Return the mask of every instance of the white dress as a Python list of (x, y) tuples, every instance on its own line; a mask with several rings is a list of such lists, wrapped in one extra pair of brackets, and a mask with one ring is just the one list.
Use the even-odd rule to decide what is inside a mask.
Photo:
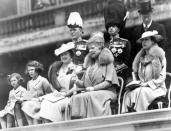
[[(70, 98), (66, 97), (58, 101), (54, 102), (44, 99), (41, 104), (41, 108), (39, 114), (40, 117), (46, 119), (47, 119), (53, 122), (61, 121), (66, 119), (65, 114), (65, 110), (68, 105), (70, 101)], [(55, 73), (58, 73), (58, 77), (56, 78), (62, 87), (66, 89), (66, 91), (69, 91), (70, 80), (73, 75), (74, 75), (73, 73), (69, 74), (67, 74), (68, 70), (72, 67), (73, 70), (76, 70), (77, 67), (77, 69), (80, 67), (78, 67), (74, 64), (72, 62), (67, 66), (69, 67), (65, 68), (61, 67), (58, 72)], [(52, 95), (54, 95), (53, 92)]]

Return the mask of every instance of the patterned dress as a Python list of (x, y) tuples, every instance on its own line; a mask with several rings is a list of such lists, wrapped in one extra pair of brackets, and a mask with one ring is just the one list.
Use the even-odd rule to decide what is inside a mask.
[(23, 96), (26, 91), (26, 89), (24, 87), (20, 86), (16, 89), (12, 89), (9, 94), (9, 98), (8, 99), (7, 104), (3, 110), (1, 111), (0, 112), (0, 117), (4, 117), (7, 113), (8, 114), (14, 115), (14, 109), (15, 103), (19, 100), (21, 100)]

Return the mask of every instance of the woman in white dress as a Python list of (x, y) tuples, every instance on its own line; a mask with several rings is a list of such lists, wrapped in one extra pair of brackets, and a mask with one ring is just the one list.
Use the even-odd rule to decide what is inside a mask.
[[(52, 95), (56, 97), (57, 98), (53, 98), (58, 100), (54, 101), (48, 100), (46, 98), (42, 101), (40, 110), (39, 115), (45, 122), (55, 122), (65, 120), (65, 108), (69, 103), (70, 99), (71, 98), (67, 97), (71, 92), (72, 95), (72, 90), (73, 84), (72, 79), (73, 77), (77, 77), (76, 75), (81, 69), (81, 67), (75, 65), (72, 61), (73, 53), (72, 49), (74, 49), (74, 45), (72, 42), (68, 42), (70, 43), (64, 44), (59, 48), (55, 50), (55, 54), (56, 56), (60, 56), (61, 61), (57, 61), (50, 65), (48, 74), (49, 80), (52, 85), (54, 89), (54, 93)], [(59, 98), (60, 100), (57, 99)]]

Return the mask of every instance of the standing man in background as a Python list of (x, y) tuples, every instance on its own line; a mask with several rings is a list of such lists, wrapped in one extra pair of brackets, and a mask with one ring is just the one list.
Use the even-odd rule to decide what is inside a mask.
[(142, 48), (141, 44), (137, 43), (137, 41), (145, 31), (151, 31), (155, 30), (158, 31), (159, 35), (163, 36), (164, 39), (163, 40), (159, 42), (159, 46), (165, 50), (167, 48), (168, 44), (167, 40), (166, 33), (164, 25), (158, 23), (153, 21), (152, 18), (152, 14), (153, 8), (151, 6), (151, 1), (149, 0), (141, 0), (139, 3), (139, 9), (138, 11), (142, 20), (142, 24), (137, 26), (137, 28), (136, 26), (131, 37), (132, 49), (132, 54), (131, 54), (133, 59), (140, 50)]

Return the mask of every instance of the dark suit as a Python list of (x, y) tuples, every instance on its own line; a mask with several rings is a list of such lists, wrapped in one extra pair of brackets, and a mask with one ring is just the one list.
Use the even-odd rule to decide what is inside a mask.
[[(136, 42), (141, 36), (145, 31), (142, 23), (141, 25), (140, 25), (136, 27), (135, 28), (132, 34), (131, 38), (132, 50), (132, 55), (131, 53), (133, 60), (134, 58), (138, 52), (139, 52), (142, 47), (142, 45), (141, 44)], [(156, 22), (152, 21), (152, 24), (150, 26), (147, 30), (147, 31), (151, 31), (156, 30), (158, 31), (159, 35), (162, 35), (164, 39), (164, 40), (159, 43), (158, 43), (160, 47), (161, 47), (165, 50), (167, 45), (168, 45), (166, 34), (166, 32), (164, 27), (165, 26)]]

